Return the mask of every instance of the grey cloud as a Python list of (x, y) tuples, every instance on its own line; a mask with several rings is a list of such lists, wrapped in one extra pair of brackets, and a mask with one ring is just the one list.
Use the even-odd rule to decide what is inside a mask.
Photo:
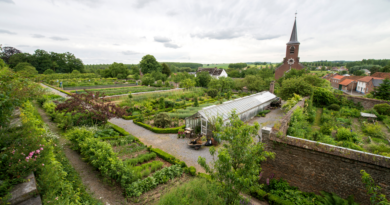
[(0, 2), (11, 3), (12, 4), (16, 4), (12, 1), (14, 0), (0, 0)]
[(121, 46), (118, 44), (111, 44), (115, 46)]
[(0, 29), (0, 33), (11, 34), (9, 35), (14, 35), (17, 33), (6, 30)]
[(265, 36), (255, 37), (256, 40), (267, 40), (274, 39), (280, 37), (279, 35), (271, 35), (269, 36)]
[(133, 55), (140, 54), (138, 52), (130, 51), (122, 51), (121, 53), (124, 55)]
[(87, 6), (92, 8), (96, 8), (100, 6), (102, 4), (102, 0), (51, 0), (54, 5), (56, 2), (60, 3), (64, 3), (68, 4), (70, 2), (75, 2), (81, 4), (83, 4)]
[(50, 39), (58, 41), (65, 41), (69, 40), (69, 39), (56, 36), (52, 36), (54, 37), (50, 37)]
[(157, 42), (164, 43), (166, 43), (171, 41), (171, 39), (164, 37), (160, 37), (156, 36), (155, 38), (154, 36), (154, 40)]
[(178, 45), (170, 43), (164, 43), (164, 46), (170, 48), (174, 48), (175, 49), (180, 48)]
[(243, 36), (243, 34), (236, 31), (234, 31), (227, 29), (223, 29), (225, 30), (213, 31), (204, 33), (192, 34), (191, 33), (191, 37), (205, 38), (222, 40), (223, 39), (232, 39), (237, 38)]
[(32, 34), (32, 37), (35, 38), (44, 38), (45, 36), (38, 34)]
[(154, 0), (137, 0), (136, 4), (135, 5), (136, 8), (142, 8), (146, 6), (148, 4), (153, 1), (156, 1)]
[(170, 11), (166, 13), (168, 16), (173, 16), (178, 15), (178, 12), (172, 11)]
[(19, 47), (31, 47), (28, 45), (16, 45)]

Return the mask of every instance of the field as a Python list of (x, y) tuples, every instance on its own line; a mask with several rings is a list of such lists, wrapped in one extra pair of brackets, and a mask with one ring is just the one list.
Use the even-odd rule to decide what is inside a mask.
[(310, 73), (314, 73), (319, 76), (321, 76), (331, 73), (331, 71), (310, 71)]
[(219, 68), (228, 69), (228, 65), (230, 64), (203, 64), (203, 68), (215, 68), (215, 67)]

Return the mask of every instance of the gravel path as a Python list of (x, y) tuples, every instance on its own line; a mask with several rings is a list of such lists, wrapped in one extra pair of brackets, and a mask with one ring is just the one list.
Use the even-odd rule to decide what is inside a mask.
[(176, 134), (157, 134), (144, 128), (134, 124), (132, 120), (125, 120), (121, 118), (110, 119), (110, 122), (125, 129), (126, 131), (140, 139), (145, 145), (152, 145), (152, 147), (160, 149), (168, 153), (185, 162), (189, 166), (194, 166), (198, 172), (205, 172), (203, 168), (198, 165), (197, 161), (199, 156), (205, 157), (207, 162), (211, 162), (212, 158), (209, 152), (209, 147), (203, 146), (198, 150), (188, 147), (189, 138), (181, 139), (183, 138), (178, 139)]
[(69, 97), (68, 96), (68, 95), (57, 90), (47, 86), (41, 83), (40, 85), (44, 87), (49, 89), (50, 90), (55, 94), (59, 95), (65, 98)]

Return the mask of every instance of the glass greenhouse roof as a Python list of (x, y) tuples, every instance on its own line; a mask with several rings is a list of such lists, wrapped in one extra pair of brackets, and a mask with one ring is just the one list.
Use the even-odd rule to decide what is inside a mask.
[(265, 103), (275, 99), (277, 97), (276, 96), (268, 91), (265, 91), (258, 93), (248, 96), (225, 102), (223, 104), (206, 107), (201, 110), (197, 111), (203, 117), (208, 120), (213, 117), (222, 116), (224, 120), (228, 119), (230, 113), (235, 109), (237, 114), (241, 114), (246, 112)]

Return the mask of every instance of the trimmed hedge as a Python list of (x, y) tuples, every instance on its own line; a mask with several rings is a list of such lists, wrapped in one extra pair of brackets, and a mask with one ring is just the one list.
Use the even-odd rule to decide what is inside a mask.
[(125, 136), (130, 136), (134, 137), (135, 141), (139, 144), (144, 145), (138, 138), (132, 135), (126, 131), (122, 128), (112, 123), (108, 122), (107, 121), (107, 125), (108, 125), (115, 130), (121, 134)]
[(71, 96), (72, 96), (72, 94), (63, 90), (57, 88), (52, 86), (45, 83), (41, 83), (43, 84), (58, 91), (68, 95)]
[(185, 127), (185, 125), (179, 126), (181, 127), (169, 128), (156, 128), (151, 126), (137, 121), (133, 121), (134, 123), (135, 124), (145, 128), (153, 132), (158, 133), (173, 133), (177, 134), (180, 129), (184, 129)]

